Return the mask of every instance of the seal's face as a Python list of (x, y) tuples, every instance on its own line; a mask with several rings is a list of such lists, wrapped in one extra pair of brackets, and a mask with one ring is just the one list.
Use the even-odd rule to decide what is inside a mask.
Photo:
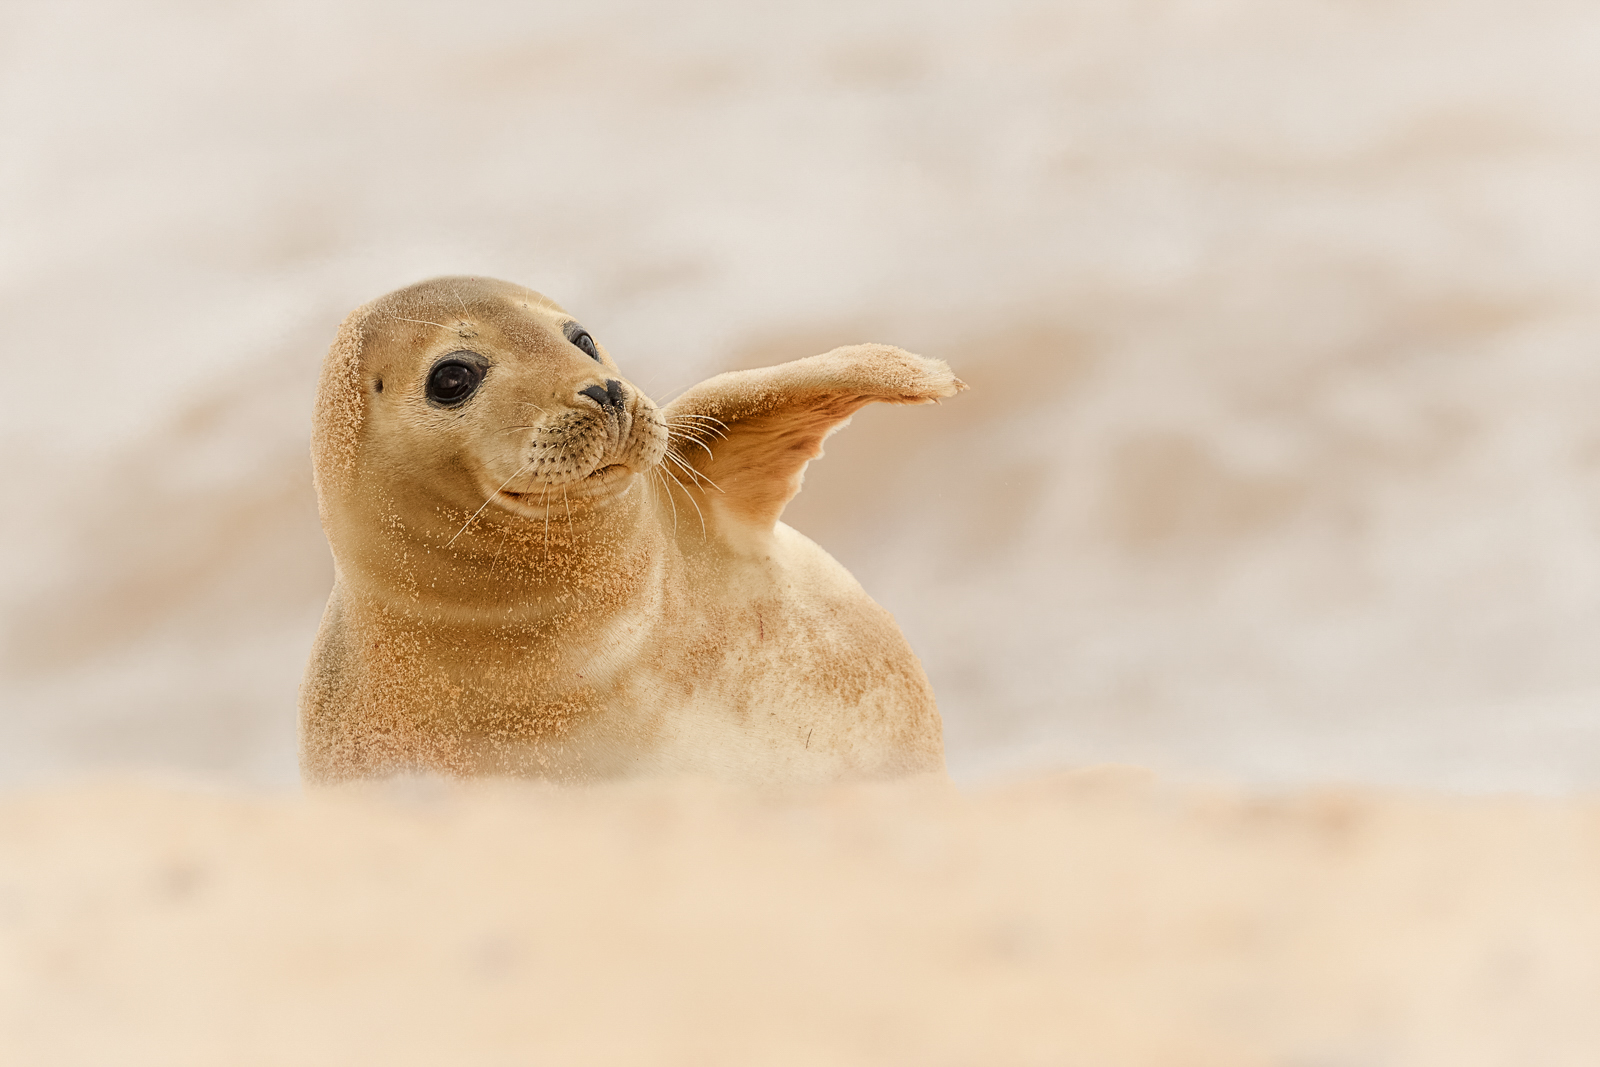
[(363, 453), (391, 484), (427, 485), (452, 508), (495, 506), (525, 517), (545, 516), (551, 507), (570, 509), (574, 503), (601, 503), (616, 496), (662, 461), (668, 438), (666, 422), (654, 403), (625, 379), (609, 356), (571, 316), (539, 294), (515, 286), (478, 279), (442, 279), (400, 291), (371, 306), (361, 364), (367, 397)]

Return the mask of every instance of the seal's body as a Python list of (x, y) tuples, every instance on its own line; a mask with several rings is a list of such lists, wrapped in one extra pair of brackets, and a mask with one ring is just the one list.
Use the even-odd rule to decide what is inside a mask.
[(312, 446), (320, 505), (337, 575), (300, 698), (302, 765), (308, 780), (323, 781), (415, 771), (532, 776), (571, 781), (679, 772), (759, 782), (821, 781), (942, 771), (941, 725), (928, 681), (890, 616), (823, 550), (777, 520), (825, 436), (867, 402), (927, 403), (963, 388), (943, 364), (880, 345), (855, 346), (772, 368), (721, 375), (693, 388), (663, 411), (622, 378), (608, 355), (560, 308), (532, 291), (486, 279), (448, 278), (419, 284), (366, 305), (347, 318), (323, 368)]

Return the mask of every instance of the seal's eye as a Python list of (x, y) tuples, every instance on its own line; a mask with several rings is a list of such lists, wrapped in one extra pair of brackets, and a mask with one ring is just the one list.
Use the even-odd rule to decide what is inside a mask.
[(569, 329), (569, 341), (598, 363), (600, 358), (594, 341), (587, 331), (573, 324)]
[(426, 395), (429, 400), (443, 406), (455, 406), (465, 401), (476, 391), (484, 376), (483, 368), (462, 360), (448, 357), (435, 365), (430, 372), (426, 386)]

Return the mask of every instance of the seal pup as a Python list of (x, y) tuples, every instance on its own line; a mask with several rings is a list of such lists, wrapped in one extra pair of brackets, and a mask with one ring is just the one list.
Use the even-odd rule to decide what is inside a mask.
[(455, 277), (424, 281), (362, 306), (345, 319), (322, 367), (311, 451), (321, 519), (336, 562), (335, 580), (300, 694), (302, 774), (315, 783), (420, 771), (451, 776), (510, 775), (574, 781), (679, 773), (750, 782), (814, 782), (943, 772), (942, 723), (926, 675), (891, 617), (828, 553), (778, 520), (826, 436), (868, 402), (928, 403), (965, 389), (945, 364), (883, 345), (856, 345), (773, 367), (718, 375), (661, 409), (625, 378), (603, 346), (553, 301), (524, 287), (485, 278)]

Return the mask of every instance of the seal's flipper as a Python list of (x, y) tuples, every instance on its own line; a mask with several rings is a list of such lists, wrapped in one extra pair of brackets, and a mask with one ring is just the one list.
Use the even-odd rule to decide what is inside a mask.
[(702, 505), (736, 520), (771, 530), (788, 501), (799, 491), (807, 463), (822, 454), (822, 441), (868, 402), (930, 403), (966, 388), (944, 362), (920, 357), (891, 346), (865, 343), (772, 367), (721, 374), (690, 389), (663, 410), (674, 438), (676, 455), (695, 472), (685, 479)]

